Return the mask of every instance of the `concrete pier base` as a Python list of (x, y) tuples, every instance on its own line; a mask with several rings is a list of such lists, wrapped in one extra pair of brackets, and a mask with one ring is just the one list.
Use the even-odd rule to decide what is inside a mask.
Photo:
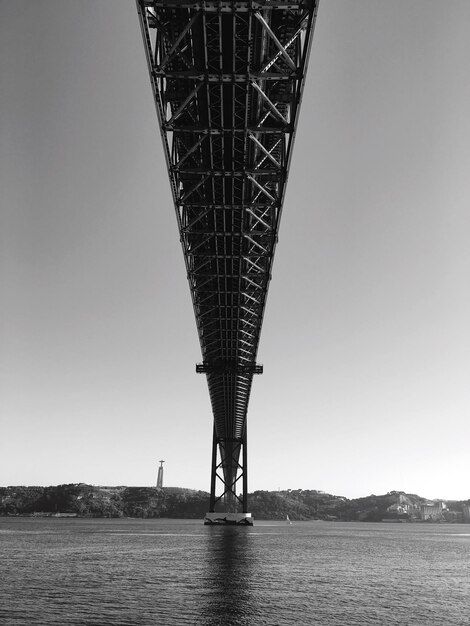
[(205, 514), (204, 523), (206, 525), (246, 525), (252, 526), (254, 521), (252, 517), (251, 513), (228, 513), (220, 512), (216, 513), (212, 512), (209, 512)]

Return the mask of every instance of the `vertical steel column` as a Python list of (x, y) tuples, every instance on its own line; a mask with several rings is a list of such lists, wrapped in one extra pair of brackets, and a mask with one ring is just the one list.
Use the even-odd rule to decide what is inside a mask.
[(247, 464), (248, 466), (247, 457), (247, 425), (245, 421), (243, 440), (242, 465), (243, 463), (243, 493), (242, 497), (243, 503), (243, 513), (248, 513), (248, 471)]
[(213, 434), (212, 459), (211, 476), (210, 498), (209, 511), (214, 513), (215, 505), (215, 501), (216, 497), (215, 495), (216, 485), (217, 463), (217, 439), (215, 425), (214, 423)]

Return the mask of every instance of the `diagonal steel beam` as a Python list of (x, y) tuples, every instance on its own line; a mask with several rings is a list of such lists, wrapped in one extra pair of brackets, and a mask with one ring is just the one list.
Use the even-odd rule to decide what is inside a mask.
[(266, 21), (258, 11), (256, 11), (255, 16), (269, 34), (278, 49), (280, 53), (286, 61), (292, 71), (295, 72), (298, 70), (296, 65), (281, 42), (279, 40), (269, 25)]

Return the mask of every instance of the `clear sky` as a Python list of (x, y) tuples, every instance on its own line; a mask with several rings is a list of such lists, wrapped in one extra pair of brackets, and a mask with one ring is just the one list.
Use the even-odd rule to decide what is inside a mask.
[[(318, 489), (350, 497), (399, 489), (432, 498), (469, 498), (470, 375), (470, 1), (459, 0), (321, 0), (259, 352), (265, 375), (255, 377), (248, 417), (249, 489)], [(165, 460), (165, 484), (209, 490), (212, 418), (205, 376), (194, 374), (200, 351), (134, 1), (127, 0), (0, 0), (0, 200), (1, 216), (0, 485), (71, 483), (155, 485), (159, 458)]]

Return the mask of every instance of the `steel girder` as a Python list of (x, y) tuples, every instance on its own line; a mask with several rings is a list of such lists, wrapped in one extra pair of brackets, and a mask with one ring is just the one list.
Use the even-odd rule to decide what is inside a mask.
[(236, 484), (242, 474), (246, 496), (246, 419), (253, 375), (262, 371), (256, 360), (262, 323), (306, 69), (319, 0), (251, 0), (241, 1), (136, 0), (186, 265), (203, 359), (196, 371), (206, 373), (214, 418), (214, 450), (218, 447), (221, 462), (213, 461), (212, 478), (219, 477), (226, 492), (236, 499)]

